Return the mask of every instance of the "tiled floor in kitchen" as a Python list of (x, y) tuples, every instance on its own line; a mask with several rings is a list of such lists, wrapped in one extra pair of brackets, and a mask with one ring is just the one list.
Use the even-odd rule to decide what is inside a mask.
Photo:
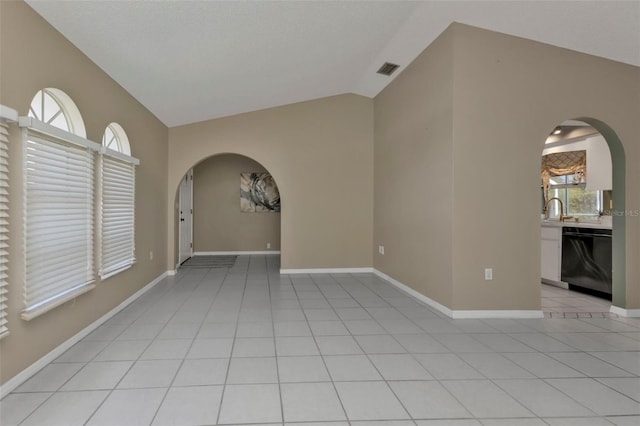
[(545, 317), (554, 318), (604, 318), (609, 317), (616, 318), (619, 316), (610, 312), (611, 301), (594, 296), (546, 284), (542, 284), (541, 295), (541, 304)]
[(241, 257), (232, 269), (187, 269), (165, 280), (8, 395), (1, 403), (1, 425), (205, 425), (224, 424), (337, 426), (534, 425), (640, 425), (640, 319), (619, 318), (553, 318), (522, 320), (451, 320), (426, 307), (372, 274), (280, 276), (278, 256)]

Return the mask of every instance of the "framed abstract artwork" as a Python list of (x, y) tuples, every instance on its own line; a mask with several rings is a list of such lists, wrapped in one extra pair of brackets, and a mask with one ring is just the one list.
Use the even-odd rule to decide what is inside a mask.
[(242, 172), (240, 178), (240, 208), (241, 212), (280, 212), (280, 194), (276, 183), (272, 176), (268, 173), (262, 172)]

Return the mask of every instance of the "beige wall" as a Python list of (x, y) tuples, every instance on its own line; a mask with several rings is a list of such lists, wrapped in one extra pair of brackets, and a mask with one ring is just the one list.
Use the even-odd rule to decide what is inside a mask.
[[(615, 131), (622, 142), (626, 156), (626, 209), (637, 212), (640, 207), (640, 69), (603, 59), (535, 42), (462, 25), (454, 25), (454, 134), (454, 185), (456, 189), (454, 205), (454, 305), (456, 309), (533, 309), (539, 306), (537, 286), (540, 270), (539, 233), (539, 159), (546, 137), (555, 126), (564, 120), (585, 117), (603, 121)], [(640, 219), (637, 214), (626, 217), (626, 289), (627, 309), (640, 307)], [(494, 267), (494, 280), (488, 283), (483, 280), (483, 267)], [(614, 218), (614, 236), (623, 225)]]
[[(453, 124), (453, 61), (451, 33), (445, 33), (431, 45), (380, 94), (375, 99), (375, 157), (374, 250), (375, 268), (446, 306), (452, 304), (452, 217), (453, 171), (452, 152)], [(385, 245), (385, 255), (378, 254), (378, 245)]]
[[(193, 239), (195, 252), (228, 251), (263, 251), (280, 249), (280, 213), (269, 212), (247, 213), (240, 212), (240, 172), (269, 172), (255, 161), (247, 157), (231, 154), (223, 154), (206, 159), (194, 167), (193, 210)], [(266, 249), (269, 242), (270, 248)]]
[[(22, 253), (22, 188), (21, 139), (19, 131), (13, 125), (10, 137), (10, 243), (9, 298), (8, 317), (10, 334), (0, 341), (1, 379), (3, 383), (99, 318), (166, 270), (166, 253), (167, 239), (165, 234), (167, 195), (166, 185), (167, 155), (167, 128), (42, 19), (23, 2), (2, 2), (0, 4), (0, 103), (17, 110), (22, 115), (26, 115), (32, 98), (38, 90), (47, 87), (54, 87), (64, 91), (73, 99), (82, 114), (89, 139), (100, 142), (106, 126), (113, 121), (120, 123), (128, 134), (133, 155), (141, 160), (136, 177), (136, 243), (137, 263), (130, 269), (98, 284), (97, 288), (29, 322), (21, 320), (24, 259)], [(150, 250), (154, 253), (153, 261), (148, 258)]]
[[(640, 308), (640, 219), (640, 190), (640, 120), (640, 72), (638, 68), (534, 42), (454, 23), (415, 62), (375, 99), (376, 146), (375, 181), (375, 245), (386, 243), (388, 255), (376, 257), (376, 267), (454, 310), (536, 310), (540, 308), (540, 289), (539, 164), (546, 137), (557, 124), (572, 118), (595, 118), (611, 126), (622, 142), (626, 157), (626, 228), (619, 218), (614, 218), (614, 239), (617, 228), (626, 238), (626, 271), (626, 308)], [(426, 183), (428, 202), (405, 201), (410, 206), (395, 205), (395, 213), (386, 203), (390, 199), (412, 200), (418, 186), (414, 183), (420, 175)], [(445, 110), (452, 102), (453, 114), (441, 114), (441, 123), (453, 122), (453, 131), (431, 138), (426, 135), (438, 128), (434, 123), (438, 108)], [(435, 177), (448, 172), (451, 182), (439, 191), (428, 189)], [(438, 257), (448, 272), (425, 272)], [(391, 258), (397, 251), (413, 257), (413, 263)], [(485, 267), (493, 268), (494, 280), (484, 281)], [(443, 146), (438, 153), (429, 152), (435, 141)], [(437, 62), (454, 73), (437, 72)], [(435, 227), (431, 223), (442, 225), (434, 236), (427, 231)], [(440, 88), (440, 95), (426, 89), (431, 86)], [(453, 91), (452, 101), (445, 90), (451, 87)], [(445, 254), (434, 254), (439, 244)], [(410, 155), (416, 153), (422, 158), (421, 162)], [(433, 206), (442, 218), (428, 207)]]
[[(282, 269), (372, 267), (373, 181), (373, 103), (371, 99), (354, 95), (341, 95), (177, 127), (169, 129), (169, 153), (168, 186), (171, 197), (168, 203), (167, 235), (175, 236), (176, 195), (179, 182), (187, 170), (203, 159), (220, 153), (232, 153), (244, 155), (260, 163), (272, 174), (279, 186), (282, 206), (281, 219), (281, 255)], [(168, 267), (174, 267), (176, 262), (175, 239), (168, 244)]]

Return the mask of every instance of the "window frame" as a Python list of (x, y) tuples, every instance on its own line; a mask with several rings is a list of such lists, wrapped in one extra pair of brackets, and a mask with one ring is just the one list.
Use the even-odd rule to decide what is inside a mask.
[[(69, 134), (79, 136), (86, 139), (86, 131), (82, 117), (77, 107), (71, 98), (64, 91), (54, 88), (45, 88), (38, 91), (30, 103), (28, 116), (33, 118), (40, 122), (67, 132)], [(43, 120), (45, 113), (44, 109), (46, 96), (50, 98), (57, 104), (58, 110), (48, 121)], [(52, 124), (55, 118), (59, 113), (63, 115), (66, 121), (67, 129), (60, 128)], [(41, 97), (41, 103), (42, 109), (39, 114), (33, 107), (33, 103), (37, 97)]]
[[(126, 133), (121, 125), (115, 122), (111, 122), (105, 129), (102, 140), (102, 145), (108, 150), (119, 153), (126, 156), (128, 158), (132, 158), (131, 153), (130, 144)], [(110, 147), (115, 141), (115, 148)], [(111, 136), (107, 139), (108, 135), (108, 131)]]
[(0, 339), (9, 335), (8, 306), (8, 297), (9, 251), (10, 247), (9, 234), (9, 177), (9, 132), (8, 128), (9, 124), (18, 121), (18, 116), (17, 111), (0, 104)]
[[(24, 243), (25, 272), (24, 277), (24, 308), (21, 314), (22, 319), (31, 320), (80, 295), (95, 288), (95, 266), (93, 241), (95, 236), (95, 157), (101, 146), (93, 142), (42, 122), (32, 117), (20, 117), (19, 124), (23, 129), (23, 157), (24, 163), (23, 172), (25, 222), (23, 231)], [(32, 297), (30, 293), (47, 287), (43, 284), (40, 277), (38, 282), (29, 282), (30, 277), (29, 268), (36, 272), (39, 266), (44, 265), (44, 261), (38, 265), (29, 261), (29, 250), (34, 248), (30, 241), (37, 235), (36, 231), (30, 232), (29, 209), (29, 195), (37, 196), (34, 192), (30, 191), (28, 158), (38, 154), (30, 154), (28, 148), (29, 144), (34, 145), (49, 146), (62, 152), (70, 152), (78, 162), (82, 157), (86, 157), (86, 162), (79, 167), (84, 167), (86, 180), (78, 183), (86, 187), (86, 191), (77, 193), (87, 195), (80, 204), (85, 206), (86, 212), (80, 214), (82, 222), (75, 224), (80, 232), (84, 228), (86, 257), (74, 265), (85, 265), (74, 270), (79, 275), (84, 274), (85, 278), (82, 282), (75, 282), (61, 286), (62, 290), (56, 294), (46, 298)], [(55, 185), (54, 190), (50, 195), (53, 200), (64, 201), (65, 197), (55, 193)], [(53, 167), (58, 167), (57, 161)]]
[[(550, 184), (548, 191), (548, 195), (549, 199), (554, 198), (558, 198), (562, 200), (564, 207), (563, 215), (585, 218), (597, 218), (603, 210), (603, 190), (590, 190), (596, 193), (595, 194), (596, 212), (575, 212), (570, 210), (570, 189), (581, 189), (587, 191), (585, 183), (574, 184), (569, 182), (570, 178), (572, 178), (573, 174), (568, 174), (566, 175), (555, 176), (552, 178), (563, 178), (564, 183), (554, 184)], [(558, 211), (559, 206), (555, 203), (551, 203), (548, 208), (550, 216), (558, 216), (559, 212)], [(557, 192), (564, 191), (564, 195)]]
[[(103, 137), (103, 144), (99, 161), (100, 180), (99, 185), (99, 201), (100, 205), (99, 214), (99, 274), (102, 281), (128, 269), (135, 264), (135, 168), (141, 162), (130, 155), (130, 145), (124, 129), (117, 123), (111, 123), (106, 127)], [(119, 151), (108, 148), (115, 144)]]
[[(110, 123), (107, 127), (111, 136), (103, 135), (103, 142), (117, 142), (114, 150), (85, 138), (86, 131), (79, 111), (71, 99), (59, 89), (47, 88), (37, 92), (29, 109), (30, 116), (16, 118), (22, 130), (23, 146), (23, 158), (24, 264), (24, 308), (20, 316), (27, 321), (39, 316), (96, 287), (97, 278), (105, 279), (132, 266), (135, 262), (135, 167), (141, 162), (130, 155), (130, 146), (124, 129), (117, 123)], [(108, 196), (120, 202), (124, 197), (127, 208), (125, 219), (129, 221), (125, 234), (131, 244), (130, 256), (111, 270), (103, 271), (103, 240), (106, 234), (102, 224), (106, 197), (105, 190), (110, 192)], [(112, 188), (105, 189), (105, 171), (116, 170), (110, 175)], [(48, 124), (37, 117), (48, 117)], [(121, 205), (113, 208), (119, 215)], [(117, 234), (121, 222), (114, 225)], [(45, 98), (50, 110), (45, 111)]]
[(95, 182), (96, 154), (101, 149), (100, 145), (86, 139), (86, 132), (80, 112), (69, 96), (59, 89), (46, 88), (38, 91), (33, 98), (29, 108), (29, 116), (19, 117), (18, 124), (22, 128), (23, 150), (23, 200), (24, 222), (23, 234), (24, 276), (22, 320), (30, 320), (94, 288), (95, 278), (94, 240), (95, 236)]

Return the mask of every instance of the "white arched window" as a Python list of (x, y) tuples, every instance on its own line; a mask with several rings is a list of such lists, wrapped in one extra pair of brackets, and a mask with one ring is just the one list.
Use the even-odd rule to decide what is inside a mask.
[(106, 128), (103, 137), (103, 154), (101, 158), (101, 202), (100, 227), (101, 231), (100, 256), (100, 277), (104, 279), (128, 268), (135, 262), (135, 230), (134, 226), (135, 212), (135, 167), (139, 162), (130, 155), (130, 145), (124, 129), (118, 123), (111, 123)]
[(82, 118), (78, 109), (75, 104), (68, 95), (59, 89), (51, 88), (47, 88), (39, 91), (34, 97), (29, 108), (29, 117), (35, 118), (41, 122), (81, 137), (86, 138), (86, 132)]
[(23, 318), (29, 320), (93, 288), (94, 273), (93, 237), (94, 233), (94, 189), (95, 155), (102, 147), (85, 139), (86, 132), (79, 110), (68, 96), (58, 89), (46, 88), (37, 92), (30, 105), (29, 116), (20, 118), (20, 124), (24, 132), (24, 154), (25, 158), (24, 177), (25, 201), (25, 281)]
[(126, 133), (123, 128), (119, 124), (114, 122), (109, 124), (105, 130), (102, 143), (104, 147), (121, 153), (127, 155), (131, 155), (130, 145)]

